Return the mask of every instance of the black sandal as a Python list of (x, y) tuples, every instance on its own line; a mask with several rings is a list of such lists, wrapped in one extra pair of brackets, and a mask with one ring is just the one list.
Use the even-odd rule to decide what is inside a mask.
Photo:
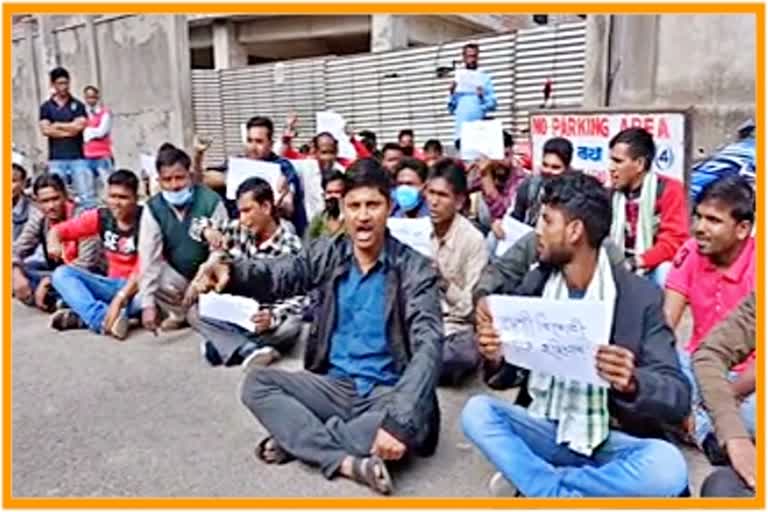
[[(281, 465), (296, 460), (293, 456), (284, 451), (277, 443), (272, 436), (265, 438), (259, 442), (255, 450), (256, 457), (266, 464), (272, 464)], [(272, 452), (273, 456), (268, 458), (265, 453), (268, 451)]]
[(387, 495), (391, 494), (394, 490), (392, 481), (386, 466), (383, 460), (377, 456), (373, 456), (362, 458), (354, 458), (352, 464), (352, 479), (359, 483), (364, 484), (380, 494)]

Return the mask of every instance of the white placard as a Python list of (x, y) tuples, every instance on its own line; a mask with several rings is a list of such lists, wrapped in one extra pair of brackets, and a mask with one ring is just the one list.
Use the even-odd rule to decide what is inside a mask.
[(482, 120), (463, 122), (461, 129), (461, 155), (463, 160), (470, 161), (482, 156), (492, 159), (500, 160), (504, 158), (504, 152), (503, 129), (501, 120)]
[(492, 295), (487, 298), (494, 326), (499, 335), (505, 359), (509, 363), (538, 372), (607, 387), (608, 383), (598, 376), (596, 368), (596, 355), (599, 344), (608, 344), (610, 335), (610, 322), (600, 320), (606, 317), (606, 306), (603, 302), (587, 300), (552, 300), (535, 297), (520, 297)]
[(433, 256), (430, 236), (434, 230), (430, 217), (422, 217), (414, 219), (389, 217), (387, 225), (392, 235), (405, 245), (407, 245), (426, 256), (431, 258)]
[(157, 179), (156, 160), (152, 155), (145, 154), (141, 154), (139, 158), (140, 158), (140, 167), (144, 174), (151, 179)]
[(519, 221), (507, 213), (502, 220), (502, 228), (504, 232), (504, 238), (498, 241), (495, 253), (496, 257), (500, 257), (521, 238), (527, 234), (533, 231), (532, 227), (524, 223)]
[(464, 68), (456, 69), (454, 79), (457, 85), (455, 91), (457, 93), (468, 93), (477, 94), (477, 87), (484, 87), (484, 79), (483, 74), (476, 70), (471, 70)]
[(236, 195), (237, 189), (242, 182), (251, 177), (258, 177), (263, 179), (271, 185), (276, 199), (278, 195), (279, 180), (283, 177), (279, 164), (246, 158), (238, 158), (230, 157), (228, 160), (228, 166), (226, 176), (227, 194), (227, 198), (232, 200), (236, 199)]
[(223, 321), (239, 326), (254, 333), (255, 331), (255, 325), (251, 318), (259, 311), (259, 303), (252, 299), (245, 297), (228, 294), (219, 294), (211, 292), (199, 296), (199, 313), (201, 317), (206, 318)]
[(332, 134), (338, 143), (338, 156), (347, 159), (352, 160), (356, 159), (357, 155), (356, 151), (345, 131), (346, 123), (343, 116), (332, 111), (325, 111), (321, 112), (316, 112), (316, 133), (328, 132)]
[(316, 215), (324, 210), (325, 205), (322, 184), (322, 174), (318, 162), (313, 158), (309, 158), (298, 160), (290, 160), (294, 167), (300, 179), (304, 193), (304, 203), (307, 214), (307, 218), (310, 220)]
[(656, 147), (656, 154), (652, 167), (655, 171), (681, 181), (684, 179), (685, 157), (685, 114), (678, 112), (670, 112), (636, 113), (629, 111), (616, 113), (595, 113), (585, 112), (541, 114), (530, 115), (530, 128), (534, 171), (541, 168), (543, 145), (552, 137), (564, 137), (572, 142), (574, 150), (571, 167), (595, 176), (605, 183), (609, 182), (610, 153), (609, 144), (610, 139), (626, 128), (641, 127), (647, 130), (653, 136)]

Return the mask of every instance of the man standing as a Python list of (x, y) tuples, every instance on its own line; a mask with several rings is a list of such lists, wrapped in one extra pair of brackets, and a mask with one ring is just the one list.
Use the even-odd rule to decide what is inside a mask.
[[(693, 431), (695, 443), (706, 451), (714, 441), (712, 423), (706, 410), (701, 406), (690, 358), (702, 341), (714, 327), (723, 321), (754, 289), (756, 282), (756, 245), (752, 236), (755, 214), (755, 193), (745, 177), (734, 175), (711, 183), (701, 191), (696, 208), (694, 231), (695, 238), (688, 240), (681, 248), (674, 260), (674, 265), (667, 279), (665, 295), (665, 311), (668, 323), (673, 329), (677, 328), (686, 306), (690, 306), (693, 319), (693, 335), (680, 354), (681, 366), (693, 385), (694, 412), (693, 423), (686, 426)], [(749, 361), (734, 368), (732, 387), (739, 398), (745, 403), (743, 420), (754, 434), (755, 372), (753, 355)]]
[[(217, 194), (204, 185), (194, 184), (190, 170), (191, 161), (187, 153), (166, 142), (158, 151), (156, 165), (161, 192), (153, 196), (147, 203), (147, 209), (141, 217), (139, 244), (140, 277), (139, 286), (142, 302), (142, 324), (149, 330), (156, 332), (158, 327), (164, 330), (180, 329), (185, 323), (186, 308), (182, 303), (189, 282), (195, 275), (199, 266), (209, 257), (208, 246), (189, 237), (189, 228), (194, 219), (200, 217), (212, 218), (216, 222), (223, 222), (227, 217), (226, 209)], [(158, 305), (167, 315), (160, 325), (158, 317)]]
[(454, 80), (450, 87), (450, 95), (448, 103), (448, 110), (455, 118), (455, 126), (454, 139), (459, 149), (458, 142), (461, 136), (461, 129), (464, 122), (484, 119), (489, 112), (494, 111), (497, 107), (497, 102), (491, 78), (488, 74), (478, 69), (479, 45), (470, 43), (464, 46), (462, 54), (465, 69), (475, 74), (475, 90), (467, 91), (457, 91), (458, 83)]
[(66, 69), (59, 67), (50, 71), (50, 80), (54, 94), (40, 106), (40, 128), (42, 135), (48, 138), (48, 167), (50, 172), (58, 175), (66, 182), (71, 182), (75, 192), (77, 205), (81, 209), (94, 208), (97, 204), (94, 176), (84, 159), (83, 144), (83, 132), (87, 124), (87, 114), (84, 104), (69, 94), (70, 76)]
[[(664, 320), (660, 293), (649, 283), (612, 264), (601, 245), (610, 228), (610, 197), (597, 179), (578, 172), (567, 173), (545, 185), (541, 212), (536, 229), (540, 266), (530, 271), (514, 294), (560, 301), (584, 299), (603, 302), (605, 314), (612, 327), (610, 343), (597, 347), (595, 361), (597, 373), (610, 387), (605, 388), (532, 370), (528, 378), (525, 398), (531, 402), (527, 409), (487, 395), (470, 398), (461, 415), (465, 434), (500, 471), (503, 477), (527, 497), (597, 496), (677, 496), (687, 491), (688, 475), (685, 459), (676, 446), (663, 440), (663, 424), (682, 420), (690, 411), (690, 386), (680, 370), (674, 347), (675, 336)], [(487, 302), (481, 299), (476, 312), (479, 350), (485, 359), (486, 378), (499, 384), (515, 367), (506, 362)]]
[[(246, 180), (238, 187), (237, 194), (239, 220), (227, 220), (222, 224), (215, 224), (210, 218), (202, 217), (195, 219), (190, 227), (190, 238), (206, 244), (212, 249), (225, 252), (231, 257), (241, 257), (257, 260), (271, 260), (282, 256), (298, 254), (302, 248), (301, 239), (281, 225), (274, 202), (272, 187), (262, 178), (253, 177)], [(275, 361), (292, 348), (300, 335), (302, 313), (305, 302), (301, 295), (274, 304), (261, 310), (254, 319), (255, 333), (230, 323), (201, 317), (197, 308), (193, 307), (189, 314), (190, 325), (203, 337), (201, 352), (212, 366), (224, 365), (229, 366), (241, 365), (246, 368), (252, 364), (267, 365)], [(187, 301), (193, 300), (195, 287), (191, 286)], [(218, 254), (212, 253), (211, 258), (217, 258)]]
[(436, 163), (429, 175), (426, 186), (426, 200), (433, 226), (431, 237), (432, 250), (440, 277), (439, 284), (446, 339), (444, 345), (441, 381), (454, 384), (477, 368), (480, 359), (474, 339), (473, 305), (472, 292), (488, 260), (488, 252), (483, 236), (472, 223), (460, 214), (467, 197), (467, 184), (464, 170), (449, 158)]
[(299, 255), (266, 262), (240, 259), (231, 264), (206, 264), (199, 291), (224, 288), (268, 302), (321, 289), (322, 305), (305, 353), (305, 372), (296, 372), (267, 368), (250, 371), (242, 388), (242, 401), (271, 435), (257, 446), (257, 456), (267, 463), (284, 463), (294, 458), (318, 466), (328, 479), (338, 474), (364, 484), (385, 495), (394, 490), (384, 461), (398, 460), (409, 454), (431, 455), (436, 447), (439, 430), (439, 409), (435, 389), (438, 381), (443, 334), (437, 279), (428, 259), (387, 235), (386, 222), (391, 206), (389, 177), (374, 160), (360, 160), (349, 169), (343, 207), (348, 236), (325, 239), (311, 245)]
[[(68, 198), (65, 184), (61, 177), (55, 174), (43, 174), (36, 179), (33, 186), (33, 192), (37, 206), (30, 209), (29, 218), (18, 238), (14, 241), (12, 251), (12, 284), (14, 297), (28, 305), (33, 305), (46, 312), (53, 310), (57, 294), (52, 290), (51, 273), (60, 263), (72, 264), (89, 271), (100, 271), (101, 248), (96, 237), (65, 243), (60, 252), (61, 256), (56, 260), (48, 255), (47, 236), (53, 226), (73, 217), (76, 207)], [(44, 261), (33, 261), (27, 260), (41, 245)]]
[(84, 154), (90, 169), (99, 182), (101, 188), (106, 189), (107, 180), (113, 168), (112, 142), (111, 138), (112, 118), (111, 112), (100, 101), (100, 91), (94, 86), (90, 85), (84, 88), (84, 95), (88, 116), (87, 125), (83, 133), (84, 145)]
[(683, 187), (680, 182), (656, 173), (651, 168), (655, 154), (655, 145), (651, 134), (641, 128), (629, 128), (619, 133), (610, 141), (611, 177), (613, 192), (611, 239), (620, 247), (625, 247), (628, 267), (633, 271), (650, 279), (662, 290), (676, 253), (689, 236), (688, 214)]
[(70, 309), (59, 309), (51, 318), (51, 327), (57, 330), (88, 328), (96, 333), (109, 334), (121, 340), (127, 336), (129, 318), (139, 316), (141, 312), (140, 302), (134, 297), (138, 290), (138, 231), (142, 208), (137, 204), (139, 180), (130, 170), (118, 170), (108, 178), (107, 207), (89, 210), (77, 217), (58, 224), (51, 229), (48, 235), (48, 254), (56, 260), (61, 258), (63, 243), (74, 242), (93, 237), (100, 237), (108, 266), (106, 277), (71, 265), (60, 266), (53, 272), (52, 285)]

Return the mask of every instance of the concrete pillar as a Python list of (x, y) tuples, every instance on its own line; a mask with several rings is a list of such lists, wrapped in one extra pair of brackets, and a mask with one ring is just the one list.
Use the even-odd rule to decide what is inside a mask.
[(55, 27), (55, 17), (48, 15), (39, 15), (37, 18), (38, 34), (42, 52), (42, 62), (40, 63), (42, 70), (41, 85), (44, 92), (43, 96), (49, 96), (50, 86), (49, 72), (60, 64), (60, 59), (56, 37), (53, 31)]
[(246, 48), (237, 41), (235, 25), (232, 21), (215, 21), (212, 28), (213, 34), (213, 40), (214, 62), (215, 69), (225, 69), (246, 66), (248, 62), (248, 54)]
[(408, 27), (407, 20), (404, 16), (390, 15), (372, 15), (371, 26), (371, 51), (375, 53), (399, 49), (407, 48), (408, 44)]
[(613, 17), (609, 15), (588, 15), (586, 22), (586, 39), (583, 103), (583, 107), (594, 108), (608, 105), (607, 90), (608, 86), (610, 51), (610, 26)]
[(168, 15), (168, 26), (169, 62), (171, 66), (168, 70), (171, 81), (171, 87), (174, 113), (171, 117), (170, 125), (171, 139), (173, 143), (181, 147), (191, 147), (194, 133), (191, 82), (191, 64), (187, 21), (185, 15)]
[(610, 93), (610, 105), (645, 106), (653, 104), (655, 99), (657, 68), (659, 15), (625, 15), (613, 17), (613, 27), (611, 41), (611, 58), (610, 67), (615, 72)]
[(87, 43), (90, 73), (89, 80), (91, 85), (93, 85), (100, 89), (101, 87), (101, 76), (98, 41), (94, 22), (94, 16), (88, 14), (85, 18), (86, 28), (86, 39)]

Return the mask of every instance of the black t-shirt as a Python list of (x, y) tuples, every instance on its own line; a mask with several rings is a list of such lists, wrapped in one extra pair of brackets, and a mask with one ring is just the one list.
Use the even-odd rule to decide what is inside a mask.
[[(59, 122), (66, 123), (71, 122), (80, 117), (87, 117), (86, 109), (84, 104), (75, 98), (71, 96), (65, 105), (61, 106), (52, 98), (50, 98), (40, 106), (40, 121), (47, 120), (53, 123)], [(81, 133), (74, 137), (58, 138), (48, 138), (48, 156), (49, 160), (62, 160), (83, 159), (83, 137)]]

